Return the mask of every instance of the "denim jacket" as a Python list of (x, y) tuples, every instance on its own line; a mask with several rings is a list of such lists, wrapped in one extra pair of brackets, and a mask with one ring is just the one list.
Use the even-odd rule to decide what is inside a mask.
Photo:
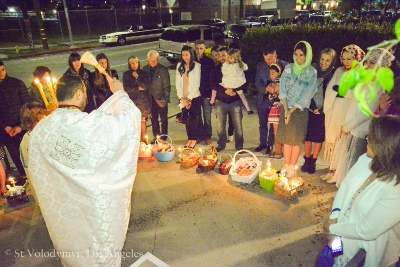
[(295, 75), (293, 68), (293, 64), (288, 64), (285, 68), (283, 72), (282, 76), (280, 80), (280, 91), (279, 98), (281, 99), (285, 98), (288, 104), (288, 108), (296, 107), (302, 110), (309, 107), (312, 98), (317, 91), (317, 72), (312, 66), (306, 67), (300, 75)]

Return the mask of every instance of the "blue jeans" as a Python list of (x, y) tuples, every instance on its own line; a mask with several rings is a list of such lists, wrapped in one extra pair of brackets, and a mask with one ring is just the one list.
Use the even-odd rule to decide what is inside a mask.
[(273, 126), (272, 124), (268, 125), (268, 117), (272, 106), (272, 102), (270, 101), (265, 97), (264, 98), (261, 105), (257, 106), (259, 121), (259, 128), (260, 136), (259, 141), (261, 145), (273, 146), (274, 144), (274, 133)]
[(201, 103), (202, 111), (203, 123), (202, 132), (200, 137), (204, 140), (211, 140), (212, 134), (212, 128), (211, 119), (212, 107), (210, 104), (210, 98), (206, 98), (202, 97)]
[(217, 143), (219, 147), (225, 149), (227, 140), (226, 127), (227, 117), (229, 113), (232, 117), (232, 120), (234, 129), (235, 139), (235, 149), (239, 149), (243, 148), (244, 138), (243, 140), (243, 135), (242, 120), (243, 116), (241, 106), (241, 101), (236, 101), (232, 103), (228, 104), (222, 102), (217, 100), (216, 105), (217, 127), (218, 139)]

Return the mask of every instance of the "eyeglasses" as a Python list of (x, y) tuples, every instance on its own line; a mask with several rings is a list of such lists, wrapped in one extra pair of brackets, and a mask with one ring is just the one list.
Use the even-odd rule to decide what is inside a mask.
[(368, 135), (367, 136), (366, 134), (365, 139), (368, 143)]

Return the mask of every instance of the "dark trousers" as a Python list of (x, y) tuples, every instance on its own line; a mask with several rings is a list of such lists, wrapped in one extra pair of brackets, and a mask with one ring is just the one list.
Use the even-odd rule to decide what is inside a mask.
[(20, 158), (20, 144), (23, 136), (26, 132), (27, 131), (23, 131), (15, 136), (11, 137), (3, 130), (1, 139), (2, 139), (11, 157), (11, 158), (15, 165), (18, 171), (19, 175), (24, 176), (26, 175), (22, 164)]
[[(159, 135), (163, 134), (167, 135), (168, 133), (168, 104), (164, 107), (160, 107), (154, 99), (152, 96), (152, 103), (151, 112), (152, 116), (151, 120), (152, 124), (152, 128), (153, 136), (156, 137)], [(159, 117), (161, 121), (161, 131), (160, 128)]]
[(273, 146), (275, 137), (274, 136), (274, 131), (273, 126), (272, 124), (268, 125), (268, 117), (272, 106), (272, 102), (267, 99), (267, 97), (264, 97), (262, 104), (257, 106), (259, 121), (259, 128), (260, 136), (259, 141), (261, 145)]
[(228, 115), (228, 136), (233, 136), (234, 134), (234, 126), (231, 114), (229, 112)]
[(191, 102), (192, 104), (189, 110), (185, 108), (182, 109), (182, 113), (186, 113), (188, 114), (188, 118), (186, 124), (186, 128), (188, 139), (189, 140), (198, 140), (201, 135), (202, 124), (201, 113), (201, 97), (196, 97), (198, 98), (193, 98)]

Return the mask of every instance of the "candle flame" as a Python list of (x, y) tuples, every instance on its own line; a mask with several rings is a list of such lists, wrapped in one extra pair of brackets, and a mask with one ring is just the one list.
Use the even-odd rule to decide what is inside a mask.
[(47, 83), (48, 82), (50, 82), (50, 77), (48, 75), (46, 78)]
[(58, 82), (57, 81), (57, 80), (54, 76), (52, 79), (53, 84), (54, 83)]
[(39, 79), (35, 78), (34, 82), (36, 83), (34, 84), (39, 84)]

